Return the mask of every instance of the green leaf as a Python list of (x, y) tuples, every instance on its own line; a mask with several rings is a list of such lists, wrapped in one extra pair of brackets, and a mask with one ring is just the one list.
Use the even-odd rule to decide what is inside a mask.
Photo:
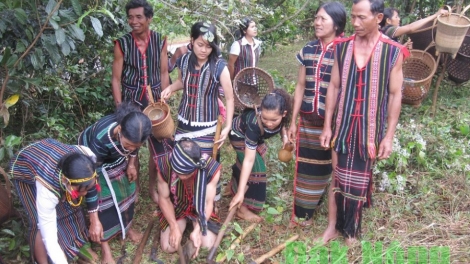
[(7, 27), (7, 26), (3, 20), (0, 20), (0, 32), (4, 33)]
[(31, 53), (30, 56), (31, 63), (34, 69), (37, 70), (41, 68), (41, 66), (42, 66), (36, 53)]
[(20, 8), (16, 8), (15, 10), (15, 14), (14, 14), (17, 20), (23, 25), (25, 25), (27, 22), (27, 16), (24, 10)]
[(462, 135), (466, 136), (470, 134), (470, 126), (468, 124), (464, 124), (460, 126), (460, 131)]
[(64, 41), (61, 45), (61, 49), (62, 53), (66, 56), (69, 55), (71, 50), (69, 45), (67, 41)]
[(7, 67), (13, 67), (13, 66), (18, 59), (18, 56), (16, 54), (12, 54), (12, 55), (8, 60), (6, 64)]
[(11, 239), (10, 242), (9, 247), (9, 251), (11, 251), (15, 248), (16, 244), (16, 243), (15, 239)]
[(269, 214), (276, 215), (280, 213), (275, 209), (276, 208), (271, 207), (270, 206), (267, 210), (267, 213)]
[(69, 30), (71, 31), (73, 37), (80, 40), (80, 41), (84, 41), (85, 40), (85, 36), (83, 30), (75, 24), (73, 24), (69, 26)]
[[(8, 229), (2, 229), (1, 232), (14, 237), (15, 235), (15, 234), (12, 230)], [(1, 151), (3, 150), (4, 153), (4, 150), (3, 146), (0, 150)]]
[(6, 64), (11, 56), (11, 49), (9, 47), (5, 47), (5, 49), (3, 53), (2, 60), (1, 58), (0, 65), (2, 66), (6, 65)]
[(243, 253), (239, 253), (237, 257), (237, 259), (238, 261), (243, 263), (245, 258)]
[(2, 161), (4, 159), (5, 155), (5, 151), (4, 147), (1, 147), (0, 150), (0, 161)]
[(59, 25), (55, 20), (51, 19), (50, 18), (49, 22), (55, 30), (59, 29)]
[(48, 4), (47, 5), (45, 10), (48, 15), (50, 14), (56, 5), (57, 4), (55, 0), (49, 0)]
[(70, 22), (74, 21), (79, 17), (70, 9), (63, 9), (59, 10), (59, 16), (62, 18), (61, 21), (66, 22)]
[(227, 261), (230, 261), (232, 258), (234, 254), (234, 250), (232, 249), (230, 249), (225, 252), (225, 253)]
[(22, 139), (23, 138), (14, 135), (10, 135), (6, 137), (4, 145), (7, 147), (12, 147), (20, 144)]
[(92, 16), (90, 16), (90, 17), (92, 24), (93, 27), (98, 36), (103, 36), (102, 26), (100, 20)]
[(79, 0), (71, 0), (72, 6), (74, 11), (78, 16), (82, 15), (82, 8)]
[(243, 230), (237, 222), (235, 222), (234, 225), (235, 230), (240, 234), (244, 233), (243, 232)]
[(115, 18), (115, 17), (109, 10), (105, 9), (101, 9), (97, 11), (106, 15), (111, 18), (114, 22), (116, 24), (118, 23), (116, 19)]
[(17, 53), (21, 53), (25, 51), (26, 50), (26, 46), (25, 45), (22, 41), (18, 41), (16, 45), (15, 51), (13, 52)]
[(60, 44), (64, 43), (66, 35), (65, 37), (65, 30), (61, 28), (60, 28), (56, 30), (55, 31), (56, 41), (58, 45), (62, 45)]

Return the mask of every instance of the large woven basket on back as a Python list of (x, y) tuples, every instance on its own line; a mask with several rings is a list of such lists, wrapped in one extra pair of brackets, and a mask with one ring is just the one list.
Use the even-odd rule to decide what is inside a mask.
[(238, 110), (242, 110), (246, 108), (253, 108), (261, 106), (261, 102), (265, 95), (273, 91), (274, 87), (274, 81), (270, 74), (259, 68), (253, 67), (249, 67), (241, 70), (235, 77), (233, 83), (234, 94), (235, 100), (235, 108)]
[(467, 31), (467, 35), (464, 40), (457, 54), (456, 58), (450, 61), (447, 66), (448, 78), (458, 84), (465, 82), (470, 80), (470, 36)]
[(470, 28), (470, 19), (464, 16), (465, 12), (470, 8), (470, 4), (459, 14), (455, 13), (451, 13), (446, 16), (438, 16), (437, 21), (437, 27), (435, 40), (436, 44), (436, 51), (443, 53), (450, 53), (454, 59), (464, 39), (468, 29)]
[(410, 57), (405, 60), (403, 64), (403, 73), (404, 77), (402, 99), (402, 103), (419, 106), (429, 91), (432, 79), (438, 65), (432, 55), (425, 51), (417, 50), (410, 50)]
[[(407, 34), (413, 43), (413, 49), (420, 50), (425, 50), (433, 41), (433, 35), (435, 35), (436, 29), (436, 25), (433, 25), (433, 21), (429, 21), (429, 22), (422, 26), (422, 28), (409, 34)], [(431, 47), (427, 50), (431, 55), (435, 55), (435, 46)]]

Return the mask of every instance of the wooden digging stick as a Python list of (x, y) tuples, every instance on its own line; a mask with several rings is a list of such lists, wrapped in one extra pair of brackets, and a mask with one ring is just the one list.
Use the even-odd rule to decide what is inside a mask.
[[(239, 207), (235, 206), (229, 211), (229, 212), (218, 234), (213, 246), (212, 246), (207, 257), (207, 263), (214, 263), (215, 261), (213, 260), (216, 255), (217, 250), (222, 240), (229, 223), (230, 223), (235, 214)], [(244, 194), (245, 193), (246, 193), (248, 189), (248, 186), (245, 186)]]
[(143, 251), (147, 242), (151, 231), (154, 225), (156, 220), (152, 220), (154, 221), (151, 221), (147, 227), (147, 228), (136, 252), (133, 262), (133, 264), (139, 264), (141, 261), (143, 253)]
[[(219, 115), (217, 121), (216, 131), (215, 133), (214, 142), (220, 139), (220, 136), (222, 128), (223, 119), (222, 115)], [(215, 160), (217, 157), (218, 148), (220, 144), (221, 143), (214, 144), (216, 143), (214, 143), (213, 150), (212, 158)]]
[[(258, 223), (254, 223), (244, 230), (244, 231), (231, 245), (229, 249), (234, 250), (241, 241), (243, 239), (258, 225)], [(224, 255), (220, 260), (219, 262), (223, 264), (226, 259), (226, 255)]]
[(181, 245), (182, 244), (178, 245), (178, 249), (177, 250), (179, 256), (180, 262), (179, 260), (179, 264), (186, 264), (186, 259), (183, 252), (183, 249)]
[(250, 264), (260, 264), (264, 262), (267, 259), (275, 255), (284, 249), (287, 245), (287, 244), (296, 240), (299, 238), (299, 235), (294, 235), (294, 236), (290, 238), (286, 241), (275, 248), (266, 253), (258, 258), (254, 261), (250, 262)]

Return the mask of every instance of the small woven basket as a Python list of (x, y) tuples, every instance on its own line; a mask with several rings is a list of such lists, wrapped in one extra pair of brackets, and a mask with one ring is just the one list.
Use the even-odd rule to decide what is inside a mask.
[(152, 94), (150, 90), (150, 86), (148, 86), (147, 89), (149, 97), (149, 104), (143, 111), (144, 114), (148, 116), (152, 124), (152, 134), (156, 139), (161, 140), (167, 138), (172, 138), (174, 133), (174, 122), (171, 116), (170, 109), (169, 105), (161, 101), (156, 103), (154, 102)]
[[(461, 46), (463, 41), (470, 26), (470, 19), (464, 16), (465, 12), (470, 8), (470, 4), (459, 14), (455, 13), (451, 13), (446, 16), (437, 16), (437, 27), (435, 40), (437, 52), (444, 53), (448, 53), (452, 54), (452, 58), (455, 58), (456, 54)], [(449, 6), (449, 10), (451, 10)]]
[(247, 108), (256, 108), (260, 106), (261, 102), (265, 95), (273, 91), (274, 87), (274, 81), (271, 75), (265, 71), (259, 68), (253, 67), (249, 67), (241, 70), (235, 77), (233, 82), (233, 86), (235, 97), (235, 108), (241, 111)]
[(457, 54), (456, 58), (450, 61), (447, 66), (448, 78), (458, 84), (465, 82), (470, 80), (470, 36), (467, 31), (467, 34)]
[(410, 57), (405, 60), (403, 64), (403, 72), (404, 80), (403, 84), (402, 103), (412, 105), (419, 106), (429, 91), (432, 79), (438, 65), (432, 55), (425, 51), (417, 50), (410, 50)]

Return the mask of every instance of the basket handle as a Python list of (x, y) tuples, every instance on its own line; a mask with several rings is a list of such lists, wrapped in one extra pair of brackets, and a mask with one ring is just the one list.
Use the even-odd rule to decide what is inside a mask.
[(154, 101), (153, 94), (152, 94), (150, 85), (147, 85), (147, 92), (149, 100), (150, 105), (151, 104), (152, 104), (156, 103)]
[(466, 11), (470, 8), (470, 5), (469, 5), (467, 6), (466, 6), (462, 12), (460, 14), (461, 17), (465, 15)]

